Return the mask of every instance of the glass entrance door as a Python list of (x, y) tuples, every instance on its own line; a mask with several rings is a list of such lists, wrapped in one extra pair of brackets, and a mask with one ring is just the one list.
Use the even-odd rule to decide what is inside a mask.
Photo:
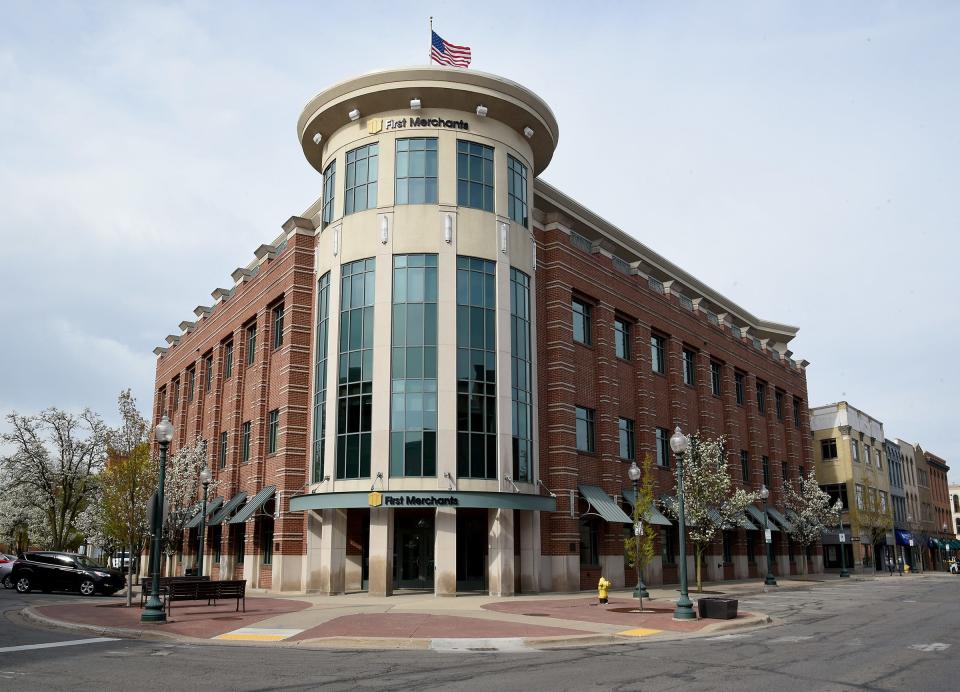
[(403, 510), (395, 512), (394, 559), (394, 588), (408, 588), (434, 590), (434, 511)]

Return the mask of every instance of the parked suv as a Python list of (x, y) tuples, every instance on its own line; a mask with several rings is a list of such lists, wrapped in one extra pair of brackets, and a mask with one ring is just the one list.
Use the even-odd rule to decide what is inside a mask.
[(124, 575), (118, 570), (99, 565), (86, 556), (62, 552), (28, 552), (14, 563), (11, 576), (16, 589), (19, 593), (28, 593), (35, 588), (45, 592), (56, 590), (79, 591), (82, 595), (91, 596), (98, 592), (109, 596), (125, 586)]

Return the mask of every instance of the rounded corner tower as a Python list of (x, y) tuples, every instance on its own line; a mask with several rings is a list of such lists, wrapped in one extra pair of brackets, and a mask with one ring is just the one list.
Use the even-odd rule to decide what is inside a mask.
[(313, 355), (310, 494), (293, 498), (291, 509), (308, 511), (307, 588), (335, 594), (357, 586), (384, 596), (395, 588), (420, 586), (444, 595), (471, 588), (501, 594), (536, 590), (541, 511), (554, 511), (557, 501), (539, 484), (537, 419), (535, 289), (536, 252), (532, 234), (534, 179), (549, 164), (558, 140), (557, 120), (543, 99), (514, 82), (489, 74), (444, 67), (414, 67), (369, 73), (333, 86), (310, 100), (297, 121), (298, 136), (306, 158), (323, 177), (321, 199), (312, 207), (316, 236), (316, 336)]

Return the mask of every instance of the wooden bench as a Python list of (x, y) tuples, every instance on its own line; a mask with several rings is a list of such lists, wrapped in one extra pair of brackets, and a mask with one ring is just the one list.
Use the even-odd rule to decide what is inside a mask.
[[(158, 592), (161, 596), (165, 594), (170, 583), (179, 582), (211, 581), (209, 576), (168, 576), (159, 578), (159, 585)], [(152, 585), (150, 577), (145, 577), (141, 583), (141, 608), (144, 607), (146, 599), (149, 597)]]
[(166, 607), (169, 615), (173, 601), (188, 601), (207, 600), (208, 604), (216, 605), (217, 600), (235, 598), (237, 603), (236, 611), (240, 610), (242, 601), (245, 614), (245, 596), (246, 580), (202, 581), (195, 581), (176, 581), (169, 584), (166, 591)]

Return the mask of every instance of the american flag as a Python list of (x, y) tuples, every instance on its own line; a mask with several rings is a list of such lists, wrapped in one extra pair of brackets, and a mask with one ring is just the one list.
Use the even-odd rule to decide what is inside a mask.
[(436, 32), (432, 31), (431, 58), (439, 64), (465, 68), (469, 67), (471, 60), (471, 49), (468, 47), (455, 45), (448, 42), (441, 38)]

